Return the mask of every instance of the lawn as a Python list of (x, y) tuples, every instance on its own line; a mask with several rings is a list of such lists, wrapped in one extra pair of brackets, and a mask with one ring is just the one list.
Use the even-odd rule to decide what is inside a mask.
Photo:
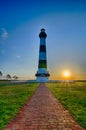
[(86, 82), (76, 82), (74, 83), (47, 83), (47, 85), (52, 92), (55, 96), (56, 98), (60, 100), (60, 101), (65, 107), (65, 108), (69, 110), (69, 111), (72, 115), (78, 122), (82, 127), (86, 128)]
[(7, 83), (0, 83), (0, 130), (4, 130), (2, 129), (8, 124), (10, 120), (14, 118), (15, 116), (19, 111), (19, 110), (24, 103), (33, 95), (38, 86), (38, 84), (37, 83), (33, 83), (17, 84), (13, 84), (9, 82)]

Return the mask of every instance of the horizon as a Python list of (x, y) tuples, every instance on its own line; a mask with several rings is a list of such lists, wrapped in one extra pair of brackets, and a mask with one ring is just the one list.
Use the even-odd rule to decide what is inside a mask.
[[(0, 62), (1, 60), (0, 66), (0, 70), (3, 74), (4, 77), (7, 74), (11, 74), (9, 75), (13, 76), (15, 75), (19, 77), (19, 79), (25, 79), (27, 80), (32, 79), (36, 79), (35, 74), (38, 69), (39, 49), (39, 44), (40, 42), (39, 35), (41, 28), (45, 28), (47, 36), (46, 40), (47, 54), (47, 70), (49, 71), (50, 75), (49, 81), (50, 80), (82, 80), (86, 80), (86, 26), (86, 2), (82, 0), (77, 1), (58, 0), (45, 1), (33, 0), (34, 1), (26, 0), (20, 0), (16, 1), (7, 0), (9, 1), (4, 0), (0, 0), (0, 19), (1, 17), (0, 26)], [(63, 76), (63, 72), (66, 70), (70, 71), (71, 75), (72, 76), (68, 77)]]

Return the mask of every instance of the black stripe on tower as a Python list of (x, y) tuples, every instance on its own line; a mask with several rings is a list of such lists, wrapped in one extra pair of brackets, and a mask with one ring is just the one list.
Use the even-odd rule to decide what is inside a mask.
[(39, 60), (39, 64), (38, 68), (47, 68), (47, 61), (45, 60)]
[(40, 52), (46, 52), (46, 46), (44, 45), (40, 45)]
[(43, 64), (41, 63), (46, 63), (46, 60), (39, 60), (39, 63)]

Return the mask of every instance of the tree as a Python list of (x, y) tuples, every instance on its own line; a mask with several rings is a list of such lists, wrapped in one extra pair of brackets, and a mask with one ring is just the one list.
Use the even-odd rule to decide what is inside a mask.
[(3, 75), (1, 71), (0, 72), (0, 77), (2, 77), (2, 75)]
[(3, 75), (1, 71), (0, 72), (0, 76), (2, 76)]
[(8, 73), (6, 76), (6, 77), (8, 80), (12, 78), (11, 77)]
[(16, 80), (19, 78), (17, 76), (13, 76), (13, 79)]

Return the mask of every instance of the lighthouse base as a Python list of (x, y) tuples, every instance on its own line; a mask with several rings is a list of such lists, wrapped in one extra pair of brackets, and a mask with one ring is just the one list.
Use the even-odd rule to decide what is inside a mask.
[(49, 81), (49, 77), (50, 75), (46, 70), (46, 73), (41, 73), (37, 72), (35, 76), (36, 76), (36, 81), (39, 82), (48, 82)]
[(49, 80), (49, 78), (47, 77), (38, 77), (40, 76), (36, 77), (36, 81), (39, 82), (48, 82)]
[(36, 74), (35, 73), (36, 79), (36, 81), (39, 82), (48, 82), (49, 80), (49, 76), (50, 76), (49, 72), (45, 69), (43, 68), (39, 68)]

